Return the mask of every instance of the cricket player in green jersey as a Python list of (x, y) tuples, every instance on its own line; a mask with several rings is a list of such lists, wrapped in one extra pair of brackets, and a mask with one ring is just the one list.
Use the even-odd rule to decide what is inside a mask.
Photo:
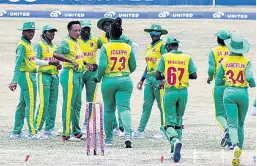
[[(34, 116), (36, 101), (37, 92), (36, 77), (37, 70), (36, 65), (36, 59), (34, 50), (31, 44), (31, 40), (33, 39), (35, 32), (36, 28), (34, 22), (24, 22), (23, 26), (20, 30), (22, 31), (22, 35), (21, 39), (16, 46), (16, 62), (12, 81), (9, 85), (9, 90), (15, 91), (17, 87), (17, 83), (20, 87), (20, 96), (19, 103), (16, 109), (14, 127), (12, 132), (9, 139), (29, 138), (27, 139), (45, 139), (45, 137), (37, 133), (36, 128), (34, 124)], [(24, 118), (26, 117), (29, 132), (28, 135), (22, 132), (22, 130), (24, 123)]]
[[(91, 32), (91, 22), (90, 20), (86, 20), (84, 21), (80, 21), (81, 29), (81, 38), (78, 39), (79, 45), (84, 57), (84, 61), (85, 61), (93, 65), (93, 66), (92, 70), (87, 68), (86, 67), (83, 76), (83, 86), (85, 87), (86, 93), (86, 101), (89, 102), (95, 102), (96, 100), (97, 87), (97, 83), (92, 81), (94, 77), (97, 72), (98, 64), (97, 66), (96, 53), (99, 48), (100, 44), (99, 46), (100, 41), (97, 37), (92, 35)], [(86, 133), (86, 117), (85, 115), (84, 125), (82, 131), (84, 133)], [(89, 104), (90, 114), (91, 117), (92, 109), (92, 104)]]
[(243, 55), (247, 53), (250, 47), (249, 43), (245, 40), (238, 37), (233, 37), (233, 36), (229, 39), (225, 40), (225, 43), (229, 50), (230, 50), (231, 54), (224, 59), (219, 67), (216, 77), (215, 84), (219, 86), (225, 85), (226, 89), (225, 87), (223, 98), (224, 105), (227, 117), (227, 121), (229, 130), (230, 139), (234, 148), (232, 164), (234, 166), (238, 166), (240, 163), (241, 149), (242, 151), (244, 140), (244, 123), (248, 109), (249, 103), (248, 86), (253, 87), (257, 87), (253, 76), (252, 65), (250, 60)]
[[(209, 59), (208, 64), (209, 62), (208, 76), (207, 83), (210, 84), (211, 82), (216, 76), (219, 65), (225, 57), (229, 55), (230, 53), (229, 49), (225, 46), (224, 40), (229, 39), (231, 36), (231, 32), (230, 32), (226, 30), (220, 30), (214, 34), (217, 36), (217, 40), (218, 46), (212, 48), (209, 54)], [(229, 149), (233, 149), (233, 147), (229, 137), (229, 134), (226, 115), (223, 102), (223, 95), (225, 88), (225, 86), (219, 86), (215, 85), (213, 90), (213, 94), (215, 107), (215, 114), (216, 120), (224, 135), (221, 141), (221, 146), (223, 147), (228, 146)]]
[(49, 25), (43, 27), (41, 39), (34, 47), (36, 54), (36, 59), (43, 60), (47, 62), (47, 64), (38, 68), (38, 83), (39, 95), (40, 103), (36, 114), (35, 125), (38, 131), (42, 130), (44, 123), (45, 125), (44, 134), (48, 136), (57, 135), (54, 131), (55, 122), (56, 116), (56, 110), (58, 97), (59, 77), (58, 75), (61, 68), (61, 65), (59, 61), (52, 56), (57, 46), (52, 42), (57, 31), (57, 29)]
[(104, 103), (104, 125), (106, 137), (105, 142), (106, 145), (112, 145), (113, 141), (113, 119), (115, 112), (117, 106), (121, 121), (123, 125), (125, 133), (125, 148), (131, 148), (132, 146), (131, 135), (132, 137), (131, 120), (130, 100), (133, 89), (133, 85), (132, 81), (130, 77), (130, 73), (134, 72), (136, 68), (136, 62), (135, 58), (134, 53), (131, 46), (123, 42), (120, 38), (122, 34), (121, 19), (117, 18), (111, 25), (110, 33), (111, 41), (103, 46), (101, 50), (99, 62), (99, 67), (97, 75), (94, 79), (95, 82), (100, 82), (103, 76), (101, 89)]
[[(115, 20), (114, 18), (110, 17), (104, 17), (98, 21), (97, 26), (98, 28), (104, 31), (104, 32), (100, 37), (99, 47), (103, 47), (102, 46), (110, 41), (110, 26)], [(120, 117), (118, 112), (118, 119), (119, 123), (117, 123), (116, 116), (114, 118), (113, 132), (114, 136), (123, 136), (125, 135), (123, 125), (122, 125)], [(139, 47), (139, 45), (131, 40), (126, 36), (125, 35), (121, 35), (120, 38), (120, 40), (132, 46), (132, 49), (134, 53), (135, 54)], [(121, 23), (122, 25), (122, 22)]]
[[(165, 35), (168, 34), (168, 30), (162, 29), (161, 25), (157, 24), (152, 24), (150, 28), (151, 29), (145, 29), (144, 31), (149, 33), (150, 37), (151, 37), (152, 41), (147, 47), (145, 58), (147, 65), (147, 66), (143, 75), (137, 86), (137, 90), (142, 90), (142, 87), (145, 80), (146, 80), (145, 84), (144, 93), (144, 100), (143, 109), (141, 117), (139, 126), (135, 132), (133, 132), (133, 137), (134, 139), (141, 138), (145, 138), (144, 133), (148, 120), (149, 120), (153, 104), (156, 98), (156, 100), (160, 111), (161, 127), (163, 122), (162, 118), (162, 114), (161, 99), (160, 101), (161, 96), (160, 91), (158, 88), (159, 84), (159, 80), (156, 80), (155, 76), (156, 74), (156, 69), (159, 61), (162, 56), (162, 55), (166, 53), (165, 45), (163, 41), (161, 39), (161, 35)], [(163, 138), (164, 136), (162, 131), (158, 131), (154, 136), (154, 138)]]
[(163, 118), (163, 125), (161, 128), (171, 146), (172, 159), (176, 162), (180, 161), (181, 156), (180, 152), (182, 145), (181, 141), (182, 133), (182, 128), (183, 118), (185, 111), (188, 98), (188, 93), (187, 89), (189, 85), (189, 79), (197, 79), (196, 67), (195, 66), (190, 55), (184, 53), (178, 49), (179, 45), (179, 41), (173, 36), (167, 38), (166, 44), (166, 48), (168, 52), (162, 56), (158, 64), (156, 71), (156, 80), (160, 80), (159, 88), (163, 91), (163, 96), (161, 100), (162, 104)]
[[(81, 50), (78, 41), (79, 36), (80, 38), (81, 29), (79, 21), (72, 21), (68, 23), (67, 27), (69, 35), (64, 38), (61, 42), (56, 49), (54, 53), (54, 57), (59, 60), (64, 62), (63, 64), (63, 68), (62, 72), (60, 76), (60, 82), (63, 89), (63, 95), (62, 118), (62, 124), (63, 128), (62, 137), (62, 141), (82, 141), (86, 136), (82, 134), (81, 129), (79, 123), (81, 106), (82, 104), (81, 97), (83, 81), (83, 73), (86, 65), (88, 65), (83, 59), (84, 57)], [(71, 123), (72, 124), (72, 128), (70, 132)]]

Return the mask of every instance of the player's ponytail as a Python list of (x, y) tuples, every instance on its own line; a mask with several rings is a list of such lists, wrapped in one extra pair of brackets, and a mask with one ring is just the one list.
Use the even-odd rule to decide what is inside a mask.
[[(218, 37), (217, 36), (217, 41), (219, 45), (225, 46), (225, 44), (224, 40)], [(229, 38), (230, 38), (230, 37), (229, 36)]]
[(111, 32), (111, 38), (115, 39), (119, 39), (122, 34), (123, 29), (122, 28), (122, 19), (118, 17), (119, 18), (114, 19), (116, 20), (111, 24), (111, 29), (110, 34)]

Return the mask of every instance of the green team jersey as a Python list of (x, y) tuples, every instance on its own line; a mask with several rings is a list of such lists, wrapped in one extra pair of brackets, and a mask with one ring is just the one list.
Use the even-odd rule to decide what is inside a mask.
[(37, 72), (36, 65), (35, 57), (35, 53), (33, 47), (31, 46), (31, 42), (26, 39), (27, 38), (22, 37), (18, 44), (17, 43), (16, 50), (16, 61), (12, 83), (17, 83), (19, 77), (20, 71), (29, 72)]

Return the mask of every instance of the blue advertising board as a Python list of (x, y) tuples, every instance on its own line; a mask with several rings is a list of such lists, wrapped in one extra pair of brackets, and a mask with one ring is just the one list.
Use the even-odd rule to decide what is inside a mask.
[(212, 0), (0, 0), (0, 5), (1, 3), (8, 4), (48, 4), (67, 5), (212, 5)]
[(233, 12), (194, 12), (187, 11), (171, 12), (167, 11), (157, 12), (116, 12), (112, 11), (104, 12), (91, 12), (69, 11), (57, 11), (59, 10), (51, 11), (47, 11), (25, 10), (0, 10), (0, 17), (15, 18), (19, 17), (26, 18), (24, 17), (33, 18), (66, 18), (97, 19), (101, 18), (105, 16), (114, 17), (119, 17), (127, 19), (224, 19), (233, 20), (237, 19), (238, 20), (256, 20), (256, 13)]

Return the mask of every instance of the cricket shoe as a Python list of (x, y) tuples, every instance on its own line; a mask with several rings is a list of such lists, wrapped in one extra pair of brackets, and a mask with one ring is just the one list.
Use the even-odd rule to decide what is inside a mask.
[(62, 136), (61, 138), (61, 142), (63, 142), (64, 144), (64, 142), (69, 140), (70, 138), (70, 136)]
[(125, 136), (125, 132), (123, 131), (122, 133), (121, 129), (118, 136), (120, 137), (124, 137)]
[(154, 138), (158, 139), (162, 139), (166, 137), (165, 136), (163, 132), (162, 131), (158, 131), (158, 133), (157, 131), (153, 137)]
[(43, 140), (48, 139), (48, 136), (45, 135), (41, 133), (36, 133), (38, 134), (30, 135), (32, 134), (28, 135), (27, 139), (30, 140)]
[(227, 142), (228, 144), (229, 134), (229, 130), (227, 129), (226, 128), (222, 139), (221, 140), (221, 146), (224, 147), (228, 145)]
[(234, 149), (231, 141), (229, 137), (227, 140), (227, 145), (229, 150), (233, 150)]
[(132, 133), (132, 139), (141, 139), (145, 138), (144, 132), (141, 132), (137, 130), (136, 131)]
[(58, 133), (53, 130), (48, 130), (50, 131), (44, 131), (44, 135), (46, 135), (50, 137), (51, 136), (55, 137), (58, 136)]
[(80, 134), (72, 135), (68, 140), (68, 141), (75, 142), (79, 142), (80, 141), (85, 140), (86, 136), (83, 134), (78, 133)]
[(173, 154), (173, 158), (174, 162), (179, 162), (181, 158), (181, 153), (182, 143), (177, 139), (175, 143), (174, 142)]
[(125, 142), (125, 148), (132, 148), (132, 144), (131, 139), (126, 139)]
[(113, 136), (119, 136), (121, 131), (120, 130), (119, 128), (114, 128), (113, 131)]
[(25, 139), (23, 138), (27, 139), (28, 135), (26, 133), (22, 132), (18, 134), (12, 133), (11, 134), (9, 138), (12, 139)]
[(113, 145), (113, 141), (110, 139), (106, 139), (105, 141), (105, 145), (108, 146), (112, 146)]
[(232, 161), (232, 165), (235, 166), (239, 166), (240, 164), (240, 159), (241, 153), (242, 153), (240, 148), (237, 146), (235, 146), (234, 149), (233, 154), (234, 152), (234, 157)]
[(118, 136), (120, 137), (124, 137), (125, 135), (125, 133), (124, 128), (119, 127), (119, 132)]

